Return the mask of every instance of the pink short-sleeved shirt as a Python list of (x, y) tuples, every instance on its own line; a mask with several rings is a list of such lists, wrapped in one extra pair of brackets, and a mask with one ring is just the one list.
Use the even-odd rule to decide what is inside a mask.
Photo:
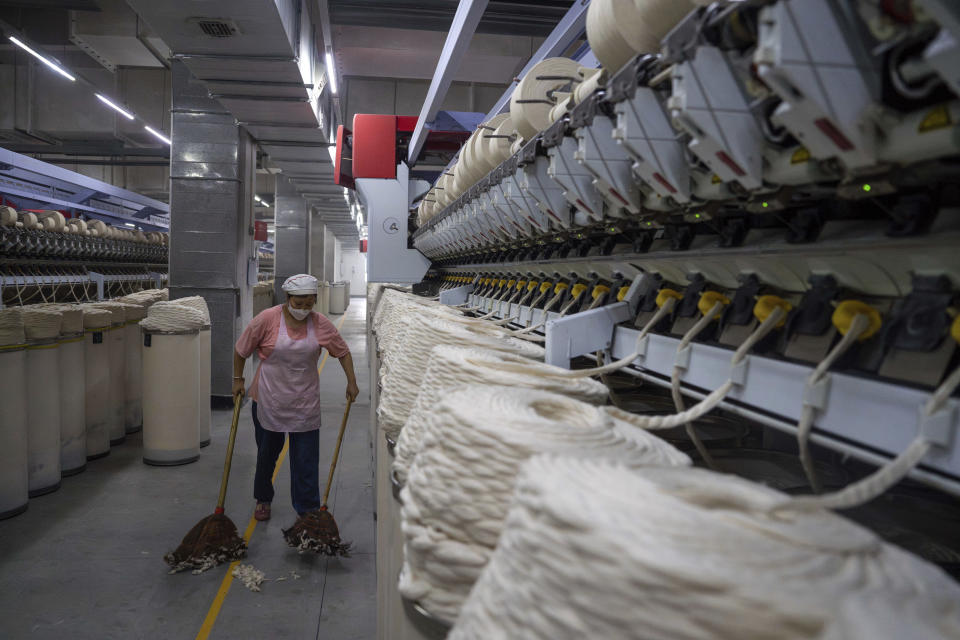
[[(283, 320), (282, 305), (277, 305), (263, 311), (252, 320), (238, 340), (235, 346), (237, 353), (247, 359), (256, 350), (261, 361), (268, 359), (276, 343), (280, 325)], [(349, 353), (349, 348), (333, 324), (325, 316), (313, 311), (309, 317), (309, 321), (313, 322), (315, 335), (321, 348), (325, 348), (334, 358), (341, 358)], [(288, 334), (292, 340), (306, 339), (307, 335), (306, 322), (303, 326), (291, 329), (287, 327)], [(253, 401), (257, 401), (257, 383), (259, 376), (259, 367), (247, 392)]]

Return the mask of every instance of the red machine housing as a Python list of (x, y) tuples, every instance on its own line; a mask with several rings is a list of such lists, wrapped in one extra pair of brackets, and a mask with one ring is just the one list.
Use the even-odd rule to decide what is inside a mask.
[[(407, 147), (417, 123), (417, 117), (373, 114), (355, 114), (352, 129), (338, 126), (334, 182), (342, 187), (353, 188), (355, 178), (368, 178), (391, 179), (396, 178), (396, 165), (406, 157)], [(471, 133), (467, 131), (430, 131), (418, 160), (424, 160), (435, 157), (439, 159), (452, 157)]]

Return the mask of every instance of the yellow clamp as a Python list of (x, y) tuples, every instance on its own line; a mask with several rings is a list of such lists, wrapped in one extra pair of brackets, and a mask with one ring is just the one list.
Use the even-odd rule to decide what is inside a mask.
[(483, 278), (481, 282), (483, 286), (487, 286), (490, 284), (491, 280), (491, 278)]
[(547, 292), (553, 285), (549, 282), (544, 281), (546, 282), (541, 283), (540, 288), (540, 293), (543, 294)]
[(527, 287), (528, 291), (531, 291), (535, 289), (539, 283), (537, 281), (533, 281), (531, 280), (528, 285)]
[(601, 296), (609, 292), (610, 288), (604, 285), (598, 285), (594, 287), (591, 296), (594, 301)]
[(562, 282), (561, 282), (556, 285), (554, 292), (555, 294), (559, 294), (563, 291), (568, 288), (569, 284)]
[(950, 333), (951, 337), (957, 342), (960, 343), (960, 315), (955, 317), (955, 318), (951, 326)]
[(831, 319), (833, 324), (842, 335), (846, 335), (850, 329), (856, 315), (865, 315), (869, 321), (867, 329), (859, 336), (858, 340), (863, 341), (875, 335), (880, 329), (882, 325), (882, 318), (880, 312), (866, 303), (856, 300), (844, 300), (838, 304), (833, 313)]
[(766, 295), (758, 297), (753, 310), (754, 317), (761, 322), (765, 321), (778, 307), (785, 312), (781, 320), (777, 323), (776, 328), (780, 328), (784, 326), (786, 322), (786, 313), (790, 311), (793, 307), (787, 300), (775, 295)]
[(571, 289), (571, 296), (575, 299), (577, 298), (588, 288), (587, 285), (581, 284), (575, 284)]
[(511, 280), (507, 281), (507, 288), (513, 288), (516, 282), (516, 279), (509, 279)]
[(658, 308), (662, 308), (671, 298), (679, 301), (682, 297), (681, 293), (675, 290), (668, 288), (662, 288), (658, 293), (655, 301)]
[(516, 286), (517, 290), (522, 290), (524, 286), (525, 284), (526, 286), (526, 280), (518, 280)]
[[(697, 306), (702, 315), (706, 315), (718, 302), (725, 306), (731, 302), (728, 297), (718, 292), (712, 291), (706, 291), (701, 295)], [(716, 315), (713, 320), (719, 321), (720, 319), (720, 314)]]
[(498, 286), (501, 288), (507, 283), (507, 280), (505, 279), (500, 279), (499, 282)]
[(629, 290), (630, 286), (624, 286), (619, 289), (616, 297), (618, 302), (624, 300)]

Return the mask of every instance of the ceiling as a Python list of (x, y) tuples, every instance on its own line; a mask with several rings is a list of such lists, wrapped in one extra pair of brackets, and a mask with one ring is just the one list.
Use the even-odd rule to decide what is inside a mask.
[[(330, 17), (333, 24), (447, 32), (459, 4), (458, 0), (383, 1), (379, 0), (329, 0)], [(572, 0), (491, 0), (478, 26), (478, 33), (510, 35), (547, 36), (572, 5)]]
[[(0, 0), (0, 19), (26, 35), (46, 52), (165, 131), (169, 131), (170, 77), (168, 57), (172, 51), (215, 55), (185, 60), (195, 76), (209, 83), (207, 89), (259, 140), (264, 168), (293, 176), (313, 206), (339, 223), (347, 213), (339, 186), (334, 188), (326, 143), (329, 121), (325, 123), (316, 100), (323, 83), (291, 86), (310, 74), (290, 63), (290, 43), (275, 16), (295, 5), (295, 0)], [(333, 48), (342, 85), (339, 108), (347, 116), (347, 96), (370, 113), (416, 113), (431, 78), (459, 0), (328, 0)], [(0, 143), (27, 153), (43, 153), (48, 160), (135, 167), (134, 181), (155, 171), (169, 151), (136, 126), (118, 120), (95, 101), (89, 88), (65, 86), (57, 77), (40, 73), (32, 80), (22, 70), (26, 55), (8, 43), (0, 42), (0, 81), (11, 90), (0, 94)], [(490, 1), (449, 93), (446, 108), (484, 111), (568, 10), (573, 0)], [(197, 39), (183, 17), (199, 14), (235, 19), (241, 36), (215, 41)], [(311, 19), (316, 18), (317, 0), (305, 0)], [(229, 59), (257, 54), (274, 60)], [(253, 77), (261, 82), (248, 86), (242, 83)], [(364, 95), (352, 90), (366, 82)], [(258, 94), (270, 93), (269, 102)]]

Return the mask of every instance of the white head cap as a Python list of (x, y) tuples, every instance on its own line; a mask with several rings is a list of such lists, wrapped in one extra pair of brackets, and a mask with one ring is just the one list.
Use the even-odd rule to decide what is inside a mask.
[(289, 277), (284, 282), (281, 289), (288, 294), (293, 295), (317, 295), (318, 282), (316, 278), (308, 274), (298, 274)]

